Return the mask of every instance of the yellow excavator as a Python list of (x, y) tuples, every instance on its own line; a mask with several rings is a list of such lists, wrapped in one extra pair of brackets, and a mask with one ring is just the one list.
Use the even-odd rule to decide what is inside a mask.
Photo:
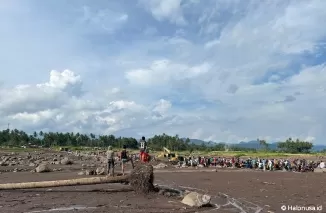
[(178, 155), (178, 154), (175, 153), (170, 151), (170, 150), (165, 147), (163, 147), (163, 152), (158, 155), (157, 157), (160, 158), (164, 158), (169, 159), (167, 160), (173, 163), (178, 163), (179, 161), (183, 161), (184, 159), (183, 157)]

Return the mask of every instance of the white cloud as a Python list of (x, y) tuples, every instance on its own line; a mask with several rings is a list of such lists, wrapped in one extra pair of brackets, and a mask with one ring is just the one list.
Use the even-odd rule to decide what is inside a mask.
[(168, 60), (157, 60), (152, 63), (148, 69), (141, 69), (131, 70), (126, 73), (126, 77), (131, 83), (135, 84), (151, 86), (152, 85), (164, 84), (175, 80), (179, 80), (191, 78), (195, 78), (199, 76), (208, 72), (210, 68), (210, 65), (206, 63), (190, 67), (192, 66), (181, 64), (175, 64)]
[(145, 6), (146, 9), (149, 10), (154, 17), (155, 18), (160, 21), (166, 19), (174, 23), (181, 24), (186, 24), (186, 22), (183, 16), (183, 13), (181, 8), (181, 4), (182, 0), (139, 0), (140, 3)]
[(84, 5), (83, 10), (83, 14), (82, 23), (85, 23), (87, 27), (86, 29), (92, 30), (97, 29), (101, 30), (100, 29), (104, 30), (109, 33), (113, 33), (114, 32), (118, 29), (127, 21), (129, 17), (128, 14), (122, 13), (117, 12), (109, 9), (99, 9), (95, 11), (94, 11), (89, 7)]
[(155, 112), (157, 112), (161, 114), (165, 114), (172, 106), (171, 102), (163, 99), (161, 99), (155, 106), (153, 110)]
[(31, 131), (45, 129), (56, 131), (73, 131), (94, 132), (98, 134), (111, 133), (130, 136), (159, 134), (164, 133), (215, 141), (232, 142), (259, 138), (274, 141), (290, 137), (306, 139), (323, 144), (326, 137), (325, 109), (326, 84), (325, 46), (326, 30), (322, 27), (326, 12), (326, 2), (321, 0), (311, 1), (230, 1), (221, 0), (193, 1), (165, 1), (151, 0), (125, 4), (121, 1), (99, 1), (95, 4), (85, 5), (80, 3), (51, 5), (47, 3), (38, 4), (26, 3), (21, 6), (12, 3), (0, 6), (0, 21), (2, 25), (0, 43), (4, 48), (0, 48), (0, 82), (5, 82), (0, 88), (0, 113), (3, 118), (0, 124), (4, 129), (9, 122), (13, 128), (21, 128)]

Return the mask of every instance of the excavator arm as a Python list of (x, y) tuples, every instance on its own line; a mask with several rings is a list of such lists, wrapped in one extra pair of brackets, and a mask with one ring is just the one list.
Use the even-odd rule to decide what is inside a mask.
[(165, 147), (163, 147), (163, 150), (169, 154), (171, 153), (170, 150)]

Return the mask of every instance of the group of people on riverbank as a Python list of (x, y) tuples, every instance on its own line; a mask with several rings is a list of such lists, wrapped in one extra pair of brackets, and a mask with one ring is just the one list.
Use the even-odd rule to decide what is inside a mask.
[[(315, 161), (311, 161), (304, 159), (290, 159), (262, 158), (250, 158), (245, 159), (238, 157), (232, 157), (228, 158), (222, 157), (189, 156), (184, 158), (184, 161), (179, 161), (179, 167), (211, 167), (234, 168), (241, 168), (261, 170), (267, 170), (271, 171), (278, 170), (288, 171), (305, 172), (313, 171), (317, 168), (326, 168), (325, 162), (322, 160)], [(151, 160), (156, 159), (150, 157), (145, 137), (141, 137), (143, 138), (139, 141), (140, 147), (140, 153), (131, 155), (126, 149), (127, 148), (124, 144), (122, 151), (118, 153), (118, 160), (121, 165), (122, 174), (124, 175), (125, 171), (125, 165), (127, 162), (131, 162), (133, 168), (134, 166), (134, 161), (137, 160), (143, 163), (147, 163)], [(117, 162), (115, 159), (115, 153), (110, 145), (107, 152), (107, 171), (108, 175), (114, 175), (114, 168)]]
[(212, 167), (221, 167), (228, 168), (226, 167), (241, 168), (251, 169), (270, 170), (270, 171), (277, 170), (303, 172), (314, 171), (315, 168), (326, 168), (324, 160), (315, 161), (311, 161), (304, 159), (280, 159), (272, 158), (274, 159), (260, 158), (253, 158), (241, 159), (238, 157), (225, 158), (223, 157), (204, 157), (200, 156), (196, 157), (190, 156), (192, 157), (185, 158), (185, 162), (180, 162), (179, 166), (189, 166)]
[(116, 157), (117, 157), (121, 165), (122, 175), (126, 174), (125, 173), (125, 165), (127, 162), (131, 162), (132, 168), (134, 168), (134, 161), (137, 159), (144, 163), (148, 163), (150, 161), (150, 157), (149, 153), (145, 139), (145, 137), (141, 137), (143, 138), (140, 141), (140, 151), (138, 155), (132, 155), (128, 153), (126, 145), (124, 145), (122, 150), (118, 153), (118, 157), (112, 148), (112, 146), (109, 146), (107, 152), (106, 151), (107, 159), (107, 174), (110, 176), (114, 176), (114, 168), (117, 162)]

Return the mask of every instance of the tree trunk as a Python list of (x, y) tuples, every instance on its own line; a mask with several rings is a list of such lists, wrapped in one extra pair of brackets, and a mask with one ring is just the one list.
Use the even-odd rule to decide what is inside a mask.
[(108, 183), (117, 183), (128, 182), (128, 177), (130, 176), (116, 176), (114, 177), (108, 176), (104, 177), (96, 177), (84, 178), (65, 180), (46, 181), (38, 182), (30, 182), (16, 183), (12, 183), (0, 184), (0, 190), (11, 189), (22, 189), (41, 188), (55, 187), (66, 186), (87, 185), (99, 184)]

